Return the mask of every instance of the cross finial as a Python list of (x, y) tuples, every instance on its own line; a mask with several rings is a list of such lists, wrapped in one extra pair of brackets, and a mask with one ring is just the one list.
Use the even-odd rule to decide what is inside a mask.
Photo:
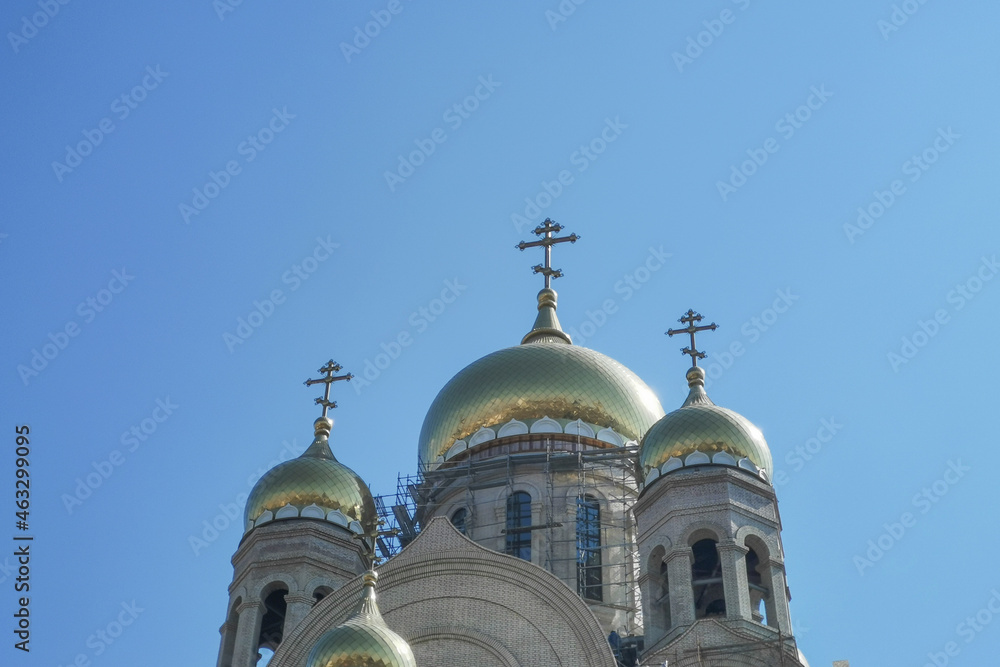
[(384, 558), (377, 555), (376, 548), (382, 549), (383, 553), (388, 553), (388, 549), (382, 541), (382, 537), (394, 537), (400, 533), (399, 528), (393, 528), (389, 530), (380, 530), (386, 524), (385, 520), (380, 519), (369, 530), (360, 534), (353, 535), (354, 539), (360, 540), (363, 546), (364, 555), (370, 560), (372, 566), (380, 564)]
[(689, 354), (692, 358), (692, 367), (697, 367), (697, 359), (703, 359), (707, 356), (705, 352), (698, 351), (695, 344), (695, 334), (700, 331), (713, 330), (717, 329), (718, 325), (714, 321), (711, 325), (697, 326), (694, 324), (702, 320), (703, 316), (690, 309), (678, 321), (688, 326), (682, 329), (670, 329), (665, 333), (671, 337), (676, 334), (686, 333), (690, 335), (690, 347), (686, 347), (681, 350), (683, 354)]
[(318, 379), (307, 379), (304, 384), (309, 387), (314, 384), (325, 383), (324, 397), (315, 399), (315, 404), (323, 406), (322, 417), (327, 417), (328, 409), (337, 407), (337, 403), (329, 400), (331, 387), (334, 382), (343, 380), (350, 381), (354, 376), (349, 373), (339, 376), (333, 375), (342, 369), (342, 367), (331, 359), (329, 362), (317, 371), (326, 375), (326, 377)]
[(546, 290), (551, 287), (551, 279), (563, 276), (561, 269), (551, 269), (551, 247), (558, 243), (567, 242), (574, 243), (581, 237), (573, 233), (568, 236), (558, 238), (551, 236), (565, 228), (547, 217), (543, 223), (534, 229), (533, 233), (541, 237), (538, 241), (522, 242), (514, 246), (522, 251), (530, 247), (544, 247), (545, 254), (544, 259), (544, 264), (540, 264), (533, 267), (533, 273), (542, 273), (544, 277)]

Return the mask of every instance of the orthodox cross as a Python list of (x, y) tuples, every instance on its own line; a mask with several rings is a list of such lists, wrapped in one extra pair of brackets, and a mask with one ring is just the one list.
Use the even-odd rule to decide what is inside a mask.
[[(362, 543), (364, 552), (371, 562), (372, 566), (380, 564), (390, 553), (391, 549), (383, 540), (384, 537), (396, 537), (401, 531), (397, 528), (393, 528), (389, 530), (380, 530), (386, 524), (385, 520), (379, 519), (376, 524), (369, 531), (353, 535), (353, 539), (359, 539)], [(381, 550), (385, 557), (378, 557), (376, 549)]]
[(703, 316), (690, 309), (689, 309), (685, 315), (677, 320), (683, 324), (687, 324), (687, 327), (680, 329), (670, 329), (665, 333), (671, 337), (676, 334), (681, 334), (686, 333), (690, 335), (690, 347), (686, 347), (681, 350), (683, 354), (691, 355), (693, 367), (697, 367), (697, 359), (703, 359), (707, 356), (705, 352), (698, 351), (695, 344), (695, 334), (700, 331), (713, 330), (717, 329), (718, 325), (714, 321), (711, 325), (697, 326), (694, 324), (702, 320)]
[(556, 238), (551, 236), (565, 228), (547, 217), (542, 224), (534, 229), (533, 233), (541, 237), (538, 241), (522, 242), (514, 246), (522, 251), (530, 247), (543, 246), (545, 252), (544, 263), (533, 267), (533, 273), (543, 273), (546, 289), (550, 288), (552, 278), (557, 278), (563, 275), (560, 269), (551, 269), (551, 249), (554, 244), (565, 242), (575, 243), (581, 237), (573, 233), (568, 236)]
[(315, 398), (315, 403), (323, 407), (322, 417), (327, 417), (328, 409), (337, 407), (337, 403), (329, 400), (331, 387), (334, 382), (343, 380), (350, 381), (354, 376), (349, 373), (338, 376), (333, 374), (343, 369), (340, 365), (332, 360), (331, 360), (317, 371), (326, 375), (326, 377), (318, 379), (307, 379), (304, 384), (308, 386), (315, 384), (322, 383), (326, 384), (323, 398)]

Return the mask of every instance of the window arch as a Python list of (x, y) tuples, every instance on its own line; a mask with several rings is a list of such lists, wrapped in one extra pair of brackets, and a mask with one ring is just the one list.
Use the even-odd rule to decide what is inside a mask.
[(748, 549), (745, 559), (751, 610), (751, 616), (753, 620), (761, 623), (765, 623), (766, 616), (761, 611), (762, 603), (768, 598), (768, 593), (767, 589), (763, 584), (763, 578), (759, 570), (760, 559), (757, 553), (752, 547), (748, 547)]
[(285, 597), (289, 591), (285, 588), (279, 588), (270, 592), (264, 599), (265, 612), (262, 619), (258, 643), (258, 647), (276, 650), (283, 638), (285, 617), (287, 608)]
[(692, 546), (693, 559), (691, 576), (696, 619), (726, 614), (725, 599), (721, 566), (721, 561), (718, 553), (716, 539), (705, 538), (695, 542)]
[(506, 509), (505, 553), (531, 562), (531, 497), (527, 492), (520, 491), (512, 494), (507, 498)]
[(585, 600), (603, 601), (603, 588), (601, 542), (600, 503), (595, 497), (588, 495), (577, 497), (576, 530), (577, 556), (577, 591)]
[(464, 535), (467, 535), (468, 510), (463, 507), (455, 511), (451, 516), (450, 520), (452, 524), (458, 531)]

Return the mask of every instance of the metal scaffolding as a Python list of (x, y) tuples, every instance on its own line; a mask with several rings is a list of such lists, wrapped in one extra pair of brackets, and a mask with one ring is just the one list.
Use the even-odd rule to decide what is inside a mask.
[[(466, 495), (466, 530), (470, 533), (504, 535), (506, 526), (505, 520), (490, 512), (483, 511), (483, 505), (496, 497), (498, 488), (505, 487), (510, 492), (518, 475), (523, 473), (525, 465), (541, 468), (546, 487), (539, 522), (517, 530), (544, 531), (546, 539), (541, 542), (542, 565), (551, 572), (573, 570), (565, 567), (565, 561), (579, 561), (580, 554), (573, 531), (557, 531), (567, 517), (553, 506), (556, 498), (593, 496), (602, 499), (600, 554), (603, 573), (602, 592), (605, 600), (596, 604), (623, 610), (628, 621), (621, 630), (624, 636), (642, 633), (642, 616), (638, 581), (639, 564), (632, 508), (638, 496), (635, 471), (637, 445), (560, 451), (550, 446), (543, 451), (500, 455), (478, 460), (465, 460), (435, 469), (421, 465), (416, 474), (398, 474), (396, 492), (375, 497), (376, 506), (384, 527), (397, 532), (379, 539), (379, 550), (382, 557), (391, 558), (419, 534), (421, 521), (435, 501), (435, 493), (443, 487), (453, 491), (463, 487)], [(614, 604), (612, 600), (621, 600), (625, 604)], [(613, 587), (626, 587), (623, 593)], [(575, 554), (568, 558), (559, 554)]]

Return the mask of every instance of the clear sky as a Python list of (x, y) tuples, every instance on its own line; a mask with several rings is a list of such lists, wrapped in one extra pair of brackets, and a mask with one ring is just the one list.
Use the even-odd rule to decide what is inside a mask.
[[(623, 362), (654, 388), (669, 411), (685, 397), (683, 342), (662, 335), (690, 307), (721, 326), (703, 337), (713, 399), (758, 423), (774, 452), (796, 636), (813, 667), (841, 659), (863, 665), (994, 664), (1000, 640), (1000, 578), (987, 563), (1000, 547), (995, 515), (998, 304), (998, 19), (996, 2), (845, 1), (836, 3), (692, 2), (433, 3), (428, 1), (99, 3), (15, 0), (0, 8), (4, 131), (0, 239), (3, 315), (1, 541), (31, 534), (30, 656), (13, 649), (14, 557), (0, 555), (0, 664), (162, 665), (215, 663), (240, 528), (227, 523), (260, 471), (308, 444), (318, 391), (301, 384), (332, 356), (360, 379), (337, 387), (333, 450), (380, 494), (394, 491), (397, 473), (414, 473), (421, 420), (437, 391), (464, 365), (519, 340), (533, 321), (539, 253), (513, 249), (547, 215), (583, 239), (555, 249), (561, 321), (581, 342)], [(31, 427), (29, 530), (15, 529), (15, 426)]]

